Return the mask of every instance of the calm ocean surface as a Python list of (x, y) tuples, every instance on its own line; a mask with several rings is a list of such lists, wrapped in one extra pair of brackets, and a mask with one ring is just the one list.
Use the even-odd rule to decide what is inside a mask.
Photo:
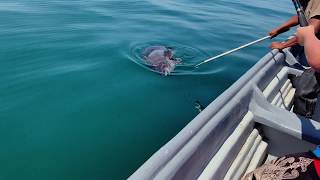
[[(263, 56), (268, 52), (270, 40), (203, 66), (200, 74), (164, 77), (146, 70), (134, 63), (137, 47), (158, 44), (180, 47), (180, 53), (198, 62), (205, 58), (233, 48), (264, 36), (270, 30), (295, 13), (291, 1), (267, 0), (133, 0), (129, 1), (119, 0), (0, 0), (0, 170), (0, 180), (89, 180), (123, 179), (128, 177), (155, 152), (196, 116), (195, 101), (200, 101), (205, 107), (234, 82)], [(285, 35), (277, 39), (285, 39)]]

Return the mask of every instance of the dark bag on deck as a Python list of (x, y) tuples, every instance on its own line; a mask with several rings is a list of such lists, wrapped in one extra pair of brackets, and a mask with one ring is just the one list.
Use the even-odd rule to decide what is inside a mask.
[(316, 72), (312, 69), (308, 69), (303, 72), (301, 76), (291, 78), (293, 86), (294, 87), (296, 88), (296, 93), (295, 91), (293, 106), (294, 104), (293, 112), (300, 115), (311, 119), (314, 113), (318, 96), (320, 92), (320, 87), (318, 82), (320, 82), (319, 73)]

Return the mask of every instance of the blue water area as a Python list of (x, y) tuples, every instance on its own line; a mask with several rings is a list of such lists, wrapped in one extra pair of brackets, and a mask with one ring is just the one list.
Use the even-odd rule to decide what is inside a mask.
[[(0, 0), (0, 174), (0, 179), (9, 180), (85, 180), (124, 179), (128, 177), (154, 153), (177, 133), (199, 113), (194, 104), (197, 100), (205, 107), (234, 82), (263, 56), (268, 52), (269, 41), (256, 45), (202, 66), (198, 73), (187, 73), (177, 76), (161, 76), (138, 65), (137, 52), (148, 45), (164, 45), (176, 47), (184, 61), (193, 63), (259, 38), (294, 14), (294, 9), (290, 1), (268, 0), (139, 0), (124, 1), (120, 0)], [(288, 36), (284, 35), (277, 40), (283, 40)]]

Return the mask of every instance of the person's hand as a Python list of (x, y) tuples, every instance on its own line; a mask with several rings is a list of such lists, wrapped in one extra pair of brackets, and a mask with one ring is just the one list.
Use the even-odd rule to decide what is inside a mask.
[(285, 47), (282, 42), (273, 42), (270, 46), (271, 49), (277, 49), (281, 50), (285, 48)]
[(298, 28), (297, 31), (296, 35), (298, 39), (299, 44), (302, 46), (303, 46), (306, 38), (310, 37), (315, 35), (315, 31), (313, 26), (311, 24), (310, 26), (302, 27)]
[(278, 29), (274, 29), (268, 33), (271, 37), (271, 39), (279, 35), (279, 30)]
[(278, 28), (274, 29), (268, 33), (271, 37), (269, 38), (271, 39), (279, 35), (280, 34), (281, 34), (290, 30), (290, 28), (286, 28), (285, 27), (281, 28), (280, 29)]

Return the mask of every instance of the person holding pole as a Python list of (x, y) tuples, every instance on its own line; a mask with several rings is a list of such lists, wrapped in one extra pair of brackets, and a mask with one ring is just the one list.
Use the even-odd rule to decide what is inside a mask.
[[(308, 21), (309, 25), (313, 25), (314, 31), (317, 35), (320, 31), (320, 0), (300, 0), (301, 4), (303, 7), (306, 17)], [(269, 32), (269, 35), (273, 38), (286, 31), (290, 30), (290, 28), (295, 26), (299, 24), (299, 19), (297, 15), (292, 17), (286, 22), (285, 23)], [(297, 45), (298, 43), (297, 37), (294, 37), (285, 42), (273, 42), (270, 47), (270, 48), (275, 49), (279, 49), (281, 50), (285, 48), (290, 47), (294, 45)]]

